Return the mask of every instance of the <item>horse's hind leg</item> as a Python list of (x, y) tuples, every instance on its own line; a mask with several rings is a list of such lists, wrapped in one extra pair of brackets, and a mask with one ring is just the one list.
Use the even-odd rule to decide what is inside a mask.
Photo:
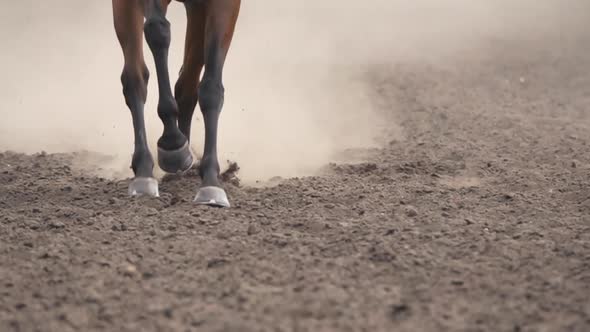
[(134, 133), (135, 146), (132, 161), (132, 167), (135, 177), (129, 187), (129, 194), (134, 195), (146, 194), (152, 196), (158, 196), (158, 183), (153, 177), (153, 159), (148, 147), (144, 119), (144, 106), (147, 95), (147, 86), (149, 74), (143, 58), (142, 44), (143, 9), (140, 0), (113, 0), (113, 14), (116, 33), (124, 54), (124, 67), (121, 78), (125, 100), (132, 114)]
[(224, 94), (224, 89), (222, 81), (222, 76), (225, 59), (229, 49), (240, 8), (240, 0), (218, 0), (207, 2), (204, 42), (205, 70), (198, 88), (199, 102), (205, 125), (205, 143), (203, 156), (200, 165), (200, 175), (203, 181), (195, 199), (196, 203), (217, 206), (228, 207), (229, 203), (225, 192), (221, 187), (219, 176), (220, 170), (217, 153), (217, 141), (218, 119), (223, 106)]
[(192, 166), (193, 158), (190, 152), (189, 143), (186, 137), (178, 128), (178, 106), (173, 96), (169, 77), (168, 62), (168, 56), (171, 37), (170, 24), (165, 15), (167, 6), (170, 0), (145, 0), (145, 14), (146, 20), (144, 26), (145, 37), (154, 58), (157, 74), (159, 93), (158, 114), (164, 126), (164, 130), (162, 135), (158, 141), (158, 161), (161, 168), (165, 171), (171, 173), (186, 171)]
[(205, 13), (205, 5), (201, 3), (185, 2), (185, 6), (187, 15), (187, 22), (185, 48), (183, 63), (179, 78), (175, 86), (175, 96), (179, 109), (179, 116), (178, 123), (179, 129), (190, 142), (191, 126), (194, 111), (198, 101), (198, 87), (200, 76), (204, 63), (204, 53), (203, 49), (204, 45)]

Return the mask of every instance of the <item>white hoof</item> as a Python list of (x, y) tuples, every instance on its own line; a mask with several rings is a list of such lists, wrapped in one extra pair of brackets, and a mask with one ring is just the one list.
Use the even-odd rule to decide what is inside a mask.
[(211, 186), (200, 188), (194, 200), (195, 203), (201, 205), (206, 205), (214, 207), (222, 207), (229, 208), (230, 204), (227, 196), (225, 192), (222, 188)]
[(147, 195), (153, 197), (159, 197), (158, 183), (156, 179), (152, 178), (142, 177), (138, 177), (133, 179), (129, 186), (128, 191), (129, 195), (135, 197), (133, 196), (138, 196)]

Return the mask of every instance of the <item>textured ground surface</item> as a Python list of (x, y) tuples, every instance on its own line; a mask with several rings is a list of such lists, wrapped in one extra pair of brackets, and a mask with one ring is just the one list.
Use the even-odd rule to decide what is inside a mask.
[(498, 331), (590, 331), (590, 61), (587, 42), (556, 48), (537, 43), (516, 44), (496, 39), (486, 50), (466, 53), (456, 62), (434, 65), (418, 62), (368, 68), (367, 83), (374, 88), (376, 102), (404, 130), (404, 140), (392, 141), (383, 149), (352, 151), (363, 163), (329, 165), (322, 176), (286, 180), (271, 188), (227, 187), (235, 208), (224, 210), (195, 207), (190, 201), (197, 185), (196, 178), (163, 181), (161, 199), (130, 199), (125, 196), (127, 182), (84, 176), (71, 164), (76, 155), (24, 155), (7, 152), (0, 154), (0, 331)]

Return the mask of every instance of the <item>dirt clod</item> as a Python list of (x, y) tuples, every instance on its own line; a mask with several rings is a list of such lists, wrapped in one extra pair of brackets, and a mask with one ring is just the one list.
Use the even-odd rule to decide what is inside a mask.
[(220, 176), (223, 182), (230, 183), (235, 186), (239, 187), (240, 185), (240, 180), (237, 175), (239, 171), (239, 166), (237, 162), (228, 161), (228, 167)]
[(405, 206), (404, 210), (405, 210), (406, 215), (409, 217), (416, 217), (418, 215), (418, 211), (415, 207), (411, 206), (407, 205), (409, 206)]
[(56, 220), (51, 220), (49, 223), (49, 227), (55, 229), (62, 229), (66, 227), (66, 224), (63, 222)]

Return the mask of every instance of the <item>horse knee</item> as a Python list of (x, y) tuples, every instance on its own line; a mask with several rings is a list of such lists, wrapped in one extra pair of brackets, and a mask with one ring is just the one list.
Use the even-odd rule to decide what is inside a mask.
[(220, 112), (223, 105), (224, 99), (224, 87), (221, 80), (211, 79), (204, 78), (200, 84), (198, 89), (199, 101), (201, 108), (202, 112), (212, 112), (210, 111)]
[(123, 92), (125, 99), (127, 105), (130, 106), (138, 102), (145, 103), (147, 98), (147, 86), (149, 79), (149, 71), (147, 66), (143, 65), (142, 70), (136, 70), (132, 68), (125, 67), (121, 75), (121, 81), (123, 88)]
[(147, 19), (144, 25), (144, 31), (146, 40), (150, 49), (154, 52), (158, 50), (168, 49), (170, 45), (171, 39), (171, 33), (170, 24), (168, 20), (163, 16), (155, 16)]

